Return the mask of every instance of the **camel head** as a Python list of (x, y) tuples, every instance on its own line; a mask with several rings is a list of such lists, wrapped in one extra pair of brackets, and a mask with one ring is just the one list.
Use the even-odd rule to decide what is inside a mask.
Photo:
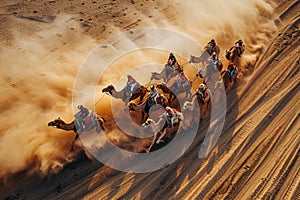
[(59, 116), (58, 118), (48, 123), (48, 126), (58, 127), (61, 122), (63, 122), (60, 118)]
[(190, 54), (190, 58), (188, 62), (190, 63), (194, 63), (195, 56), (191, 55)]
[(192, 108), (192, 102), (186, 101), (183, 106), (183, 110), (191, 110)]
[(103, 94), (104, 93), (107, 93), (112, 94), (112, 90), (116, 90), (115, 89), (113, 85), (111, 85), (107, 86), (107, 87), (102, 89)]
[(156, 79), (156, 78), (159, 74), (156, 72), (151, 72), (151, 76), (150, 80)]
[(153, 119), (149, 118), (140, 126), (143, 128), (147, 128), (152, 122), (154, 124), (155, 123)]
[(191, 55), (190, 54), (190, 58), (189, 63), (198, 63), (203, 61), (203, 58), (202, 57), (198, 57)]

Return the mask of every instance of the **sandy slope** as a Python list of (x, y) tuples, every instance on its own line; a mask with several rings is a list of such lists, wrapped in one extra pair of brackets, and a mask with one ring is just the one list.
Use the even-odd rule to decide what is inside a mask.
[[(38, 174), (28, 175), (25, 170), (9, 176), (6, 181), (1, 182), (0, 198), (16, 199), (20, 198), (39, 199), (77, 199), (81, 198), (88, 199), (300, 199), (300, 151), (299, 116), (300, 104), (299, 100), (300, 39), (300, 15), (300, 4), (297, 0), (284, 2), (278, 1), (272, 19), (278, 27), (277, 31), (270, 35), (267, 48), (263, 51), (255, 65), (253, 72), (239, 81), (238, 86), (229, 91), (227, 95), (227, 113), (225, 127), (216, 147), (206, 159), (198, 159), (198, 151), (208, 125), (208, 121), (204, 121), (195, 140), (187, 152), (181, 158), (171, 165), (156, 172), (141, 174), (134, 174), (119, 172), (87, 158), (79, 152), (76, 161), (66, 165), (63, 169), (56, 174), (51, 173), (42, 177)], [(101, 39), (101, 34), (87, 25), (83, 25), (84, 31), (97, 39)], [(3, 34), (1, 33), (8, 45), (12, 39), (9, 33)], [(124, 26), (135, 26), (135, 21), (126, 21), (125, 15)], [(73, 2), (71, 9), (79, 12), (77, 3)], [(47, 12), (49, 17), (54, 15), (54, 11), (49, 9), (41, 12)], [(168, 15), (167, 5), (159, 8)], [(24, 6), (25, 12), (14, 14), (25, 16), (28, 7)], [(1, 16), (3, 21), (12, 20), (9, 16)], [(63, 2), (57, 1), (61, 9), (66, 8)], [(142, 5), (134, 3), (133, 11)], [(84, 3), (88, 7), (93, 1), (89, 1)], [(9, 28), (10, 24), (6, 22), (2, 25)], [(107, 7), (116, 5), (107, 3)], [(118, 5), (126, 7), (126, 3)], [(147, 0), (142, 6), (147, 6)], [(2, 7), (7, 8), (4, 2)], [(29, 21), (27, 26), (34, 22)]]

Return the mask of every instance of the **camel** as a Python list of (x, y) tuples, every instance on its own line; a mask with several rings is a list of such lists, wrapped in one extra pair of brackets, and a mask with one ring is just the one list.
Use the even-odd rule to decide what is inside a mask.
[(216, 80), (218, 75), (217, 71), (218, 72), (221, 72), (223, 67), (223, 65), (221, 61), (220, 60), (217, 64), (218, 71), (215, 70), (215, 66), (213, 66), (213, 63), (211, 63), (204, 68), (204, 71), (203, 69), (199, 69), (196, 74), (196, 76), (198, 76), (204, 79), (205, 83), (207, 83), (211, 80)]
[(238, 55), (238, 51), (237, 48), (233, 47), (229, 50), (226, 50), (226, 54), (225, 55), (226, 59), (233, 63), (236, 66), (240, 66), (240, 60)]
[(128, 92), (126, 92), (125, 88), (120, 91), (116, 91), (116, 90), (113, 85), (110, 85), (105, 88), (102, 89), (102, 92), (110, 95), (115, 98), (120, 99), (127, 105), (129, 101), (133, 100), (139, 97), (140, 97), (140, 102), (141, 102), (146, 94), (147, 94), (148, 90), (147, 88), (141, 85), (137, 85), (136, 88), (132, 94), (131, 94)]
[(230, 79), (230, 73), (227, 69), (223, 71), (222, 70), (221, 76), (223, 78), (215, 83), (215, 88), (216, 88), (222, 83), (224, 83), (225, 90), (226, 90), (230, 89), (237, 80), (238, 78), (237, 79), (238, 73), (238, 69), (235, 65), (234, 67), (235, 73), (234, 77), (231, 78), (231, 82)]
[[(221, 72), (223, 68), (223, 64), (221, 60), (218, 60), (217, 64), (216, 65), (217, 68), (219, 72)], [(213, 63), (212, 62), (206, 67), (210, 67), (210, 69), (214, 69)]]
[(196, 107), (197, 99), (198, 98), (192, 98), (192, 100), (190, 101), (185, 101), (182, 107), (182, 112), (185, 117), (185, 119), (182, 126), (184, 130), (188, 130), (186, 129), (192, 126), (192, 125), (196, 125), (197, 121), (201, 115), (200, 114), (199, 107)]
[(211, 56), (214, 51), (218, 57), (220, 53), (220, 47), (217, 45), (215, 45), (215, 47), (213, 49), (208, 45), (204, 47), (205, 51), (208, 52), (209, 56), (210, 54)]
[[(80, 125), (79, 127), (77, 120), (72, 121), (71, 123), (67, 123), (58, 117), (58, 118), (48, 123), (48, 126), (57, 127), (55, 128), (62, 129), (68, 131), (73, 131), (76, 133), (75, 137), (72, 142), (71, 152), (72, 150), (73, 152), (75, 142), (79, 137), (80, 134), (85, 131), (89, 131), (94, 129), (95, 127), (98, 134), (101, 130), (105, 130), (104, 123), (105, 123), (105, 119), (101, 117), (100, 118), (98, 117), (96, 122), (93, 123), (88, 127), (84, 130), (79, 130)], [(75, 124), (76, 122), (76, 126)]]
[[(196, 57), (192, 55), (190, 55), (190, 61), (188, 62), (193, 63), (199, 63), (201, 62), (204, 67), (206, 65), (204, 64), (209, 64), (209, 59), (208, 59), (212, 54), (215, 51), (212, 51), (207, 45), (204, 49), (204, 50), (200, 56), (198, 57)], [(216, 55), (219, 56), (220, 50), (219, 46), (216, 45), (215, 50)]]
[[(205, 67), (203, 71), (203, 69), (199, 69), (197, 73), (196, 74), (196, 75), (200, 75), (200, 78), (202, 73), (202, 75), (205, 74), (212, 74), (212, 72), (216, 71), (215, 68), (214, 64), (211, 61), (210, 64), (206, 65), (206, 67)], [(223, 68), (223, 63), (219, 60), (216, 66), (219, 73), (220, 72), (221, 72)]]
[(173, 69), (170, 67), (166, 65), (165, 64), (165, 68), (159, 73), (155, 72), (151, 72), (151, 74), (152, 74), (150, 79), (151, 81), (154, 80), (159, 80), (163, 79), (164, 83), (167, 83), (170, 79), (174, 77), (178, 74), (183, 71), (182, 65), (181, 67), (177, 62), (174, 66), (174, 69)]
[[(157, 145), (162, 138), (161, 136), (159, 139), (159, 140), (156, 141), (158, 133), (159, 134), (160, 132), (162, 137), (163, 136), (166, 134), (166, 124), (164, 120), (162, 118), (157, 121), (159, 122), (155, 122), (153, 119), (149, 118), (142, 124), (142, 128), (145, 128), (150, 127), (152, 132), (154, 133), (153, 138), (151, 144), (146, 151), (148, 153), (149, 153), (151, 149), (155, 142), (155, 140)], [(161, 128), (159, 128), (163, 125), (161, 124), (164, 123), (163, 127)]]
[(157, 72), (151, 72), (151, 76), (150, 80), (152, 81), (153, 80), (159, 80), (163, 79), (163, 80), (165, 83), (168, 82), (168, 78), (167, 78), (165, 70), (163, 70), (163, 71), (159, 73)]
[[(200, 118), (205, 118), (206, 115), (208, 111), (209, 107), (211, 103), (211, 95), (210, 91), (208, 91), (210, 96), (208, 101), (206, 103), (203, 98), (198, 95), (193, 95), (191, 101), (186, 101), (183, 106), (182, 109), (184, 114), (191, 116), (193, 116), (193, 120), (192, 123), (195, 123), (200, 113)], [(196, 104), (197, 102), (199, 106), (197, 109)]]
[[(153, 133), (154, 133), (153, 138), (151, 144), (146, 151), (148, 154), (154, 144), (154, 143), (158, 144), (161, 142), (165, 142), (161, 139), (168, 133), (168, 130), (172, 131), (176, 131), (178, 129), (179, 123), (179, 122), (183, 120), (183, 114), (179, 112), (177, 112), (176, 118), (172, 124), (168, 123), (162, 116), (156, 123), (153, 119), (149, 118), (142, 124), (142, 127), (145, 128), (150, 127)], [(160, 132), (160, 136), (157, 140), (157, 136)], [(164, 126), (163, 124), (164, 122)], [(163, 128), (160, 128), (161, 127)]]
[(142, 113), (142, 124), (149, 116), (150, 107), (153, 105), (158, 104), (163, 106), (163, 108), (167, 108), (165, 107), (169, 106), (169, 102), (167, 98), (163, 95), (161, 95), (161, 97), (157, 99), (157, 102), (155, 102), (151, 99), (147, 98), (142, 102), (143, 103), (137, 104), (133, 102), (129, 102), (128, 105), (129, 110), (134, 111), (141, 111)]
[(183, 98), (187, 98), (191, 96), (192, 81), (189, 81), (188, 84), (183, 84), (185, 85), (180, 84), (178, 85), (177, 79), (170, 87), (170, 89), (174, 94), (178, 95), (182, 93), (185, 93), (185, 97)]

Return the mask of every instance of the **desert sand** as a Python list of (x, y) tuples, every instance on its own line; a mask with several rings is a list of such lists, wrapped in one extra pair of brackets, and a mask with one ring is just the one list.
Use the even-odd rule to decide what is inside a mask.
[[(45, 1), (13, 0), (0, 2), (0, 42), (1, 92), (0, 107), (1, 111), (0, 124), (0, 199), (238, 199), (300, 199), (300, 139), (299, 126), (300, 94), (299, 90), (300, 48), (300, 2), (296, 0), (286, 1), (273, 0), (225, 1), (166, 1), (148, 0), (144, 1), (54, 0)], [(243, 39), (246, 45), (246, 50), (242, 57), (238, 82), (227, 93), (227, 107), (225, 123), (217, 143), (205, 158), (199, 158), (199, 151), (209, 124), (209, 119), (202, 120), (197, 134), (192, 143), (180, 158), (159, 170), (145, 173), (135, 173), (120, 171), (103, 164), (92, 157), (79, 140), (76, 142), (75, 151), (69, 152), (75, 133), (47, 127), (48, 122), (59, 116), (68, 122), (73, 120), (73, 109), (74, 86), (78, 71), (94, 48), (110, 38), (125, 31), (132, 31), (146, 27), (159, 27), (182, 32), (203, 46), (214, 37), (221, 48), (220, 58), (226, 63), (224, 56), (225, 50), (230, 48), (236, 40)], [(140, 65), (146, 58), (151, 62), (166, 63), (168, 53), (148, 50), (120, 58), (112, 63), (98, 83), (94, 101), (101, 100), (94, 110), (106, 119), (109, 131), (106, 135), (116, 144), (130, 151), (141, 152), (150, 143), (151, 139), (141, 141), (122, 134), (113, 122), (110, 103), (111, 97), (101, 95), (101, 89), (109, 84), (115, 84), (136, 65)], [(96, 147), (100, 149), (105, 145), (105, 140), (98, 137)], [(189, 46), (182, 45), (182, 49), (187, 55), (191, 54)], [(180, 63), (185, 63), (184, 58), (179, 58)], [(192, 70), (187, 76), (193, 78)], [(187, 68), (192, 69), (192, 64), (187, 64)], [(93, 72), (86, 77), (94, 77)], [(81, 98), (83, 105), (87, 99)], [(170, 39), (170, 43), (176, 42)]]

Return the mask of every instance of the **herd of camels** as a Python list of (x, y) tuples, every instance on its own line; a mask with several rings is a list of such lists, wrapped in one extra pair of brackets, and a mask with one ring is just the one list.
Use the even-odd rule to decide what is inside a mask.
[[(170, 124), (164, 118), (159, 118), (157, 122), (150, 118), (149, 117), (149, 106), (146, 102), (149, 93), (148, 86), (137, 84), (134, 91), (130, 94), (126, 94), (125, 88), (118, 92), (112, 84), (103, 89), (102, 92), (114, 98), (119, 99), (124, 102), (128, 112), (140, 112), (142, 117), (139, 125), (144, 128), (148, 127), (152, 129), (154, 134), (151, 144), (145, 151), (146, 152), (151, 151), (152, 146), (161, 142), (167, 135), (169, 139), (176, 134), (179, 128), (185, 129), (191, 126), (195, 123), (199, 123), (199, 117), (203, 118), (208, 117), (211, 101), (205, 102), (197, 95), (192, 95), (192, 85), (193, 81), (189, 81), (189, 87), (181, 88), (173, 84), (169, 87), (166, 85), (181, 72), (183, 72), (183, 66), (176, 63), (173, 67), (173, 71), (168, 71), (167, 66), (159, 73), (152, 71), (150, 83), (156, 80), (162, 80), (163, 83), (153, 84), (162, 95), (161, 100), (152, 104), (160, 104), (163, 108), (170, 107), (175, 109), (179, 114), (175, 120)], [(72, 142), (71, 151), (73, 151), (75, 142), (79, 137), (80, 134), (86, 131), (95, 130), (98, 132), (105, 130), (105, 119), (97, 116), (97, 117), (88, 127), (83, 130), (78, 130), (78, 121), (75, 116), (75, 120), (70, 123), (65, 123), (62, 119), (58, 118), (48, 123), (47, 125), (68, 131), (74, 131), (76, 135)], [(220, 59), (216, 65), (218, 72), (218, 76), (222, 78), (213, 83), (214, 88), (218, 87), (222, 82), (227, 90), (229, 88), (236, 82), (238, 73), (237, 66), (239, 66), (240, 58), (236, 48), (231, 48), (228, 52), (226, 49), (226, 58), (229, 62), (234, 64), (236, 71), (235, 76), (232, 80), (226, 69), (224, 71), (222, 61)], [(206, 85), (211, 84), (211, 80), (214, 75), (211, 65), (212, 64), (209, 59), (213, 52), (207, 45), (200, 56), (196, 57), (191, 55), (189, 63), (202, 63), (205, 69), (199, 69), (194, 80), (199, 76)], [(219, 57), (220, 49), (216, 44), (215, 52)], [(180, 107), (179, 99), (185, 103)]]

